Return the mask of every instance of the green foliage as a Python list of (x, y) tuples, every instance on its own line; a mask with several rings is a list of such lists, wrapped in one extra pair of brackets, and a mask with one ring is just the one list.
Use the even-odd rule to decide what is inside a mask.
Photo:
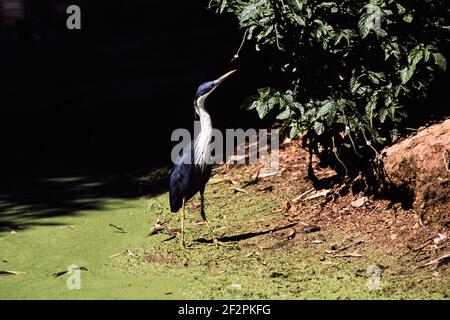
[(374, 146), (380, 147), (387, 142), (395, 141), (398, 136), (397, 128), (408, 112), (408, 102), (423, 97), (436, 75), (446, 70), (446, 60), (442, 48), (449, 39), (450, 12), (448, 0), (359, 0), (333, 1), (298, 0), (211, 0), (210, 5), (220, 13), (229, 12), (237, 16), (241, 27), (246, 30), (247, 40), (253, 41), (257, 50), (277, 51), (272, 68), (281, 71), (288, 80), (281, 88), (262, 88), (245, 103), (248, 108), (256, 110), (261, 118), (271, 116), (282, 122), (291, 137), (307, 132), (312, 140), (327, 136), (347, 135), (347, 143), (341, 144), (355, 150)]

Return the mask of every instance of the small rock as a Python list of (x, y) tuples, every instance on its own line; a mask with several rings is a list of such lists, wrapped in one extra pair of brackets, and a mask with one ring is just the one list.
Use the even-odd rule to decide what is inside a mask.
[(358, 199), (351, 202), (351, 205), (356, 208), (359, 208), (363, 206), (367, 203), (368, 199), (369, 198), (365, 196), (363, 197), (362, 197)]
[(445, 240), (447, 237), (446, 235), (439, 233), (433, 240), (434, 244), (438, 244)]

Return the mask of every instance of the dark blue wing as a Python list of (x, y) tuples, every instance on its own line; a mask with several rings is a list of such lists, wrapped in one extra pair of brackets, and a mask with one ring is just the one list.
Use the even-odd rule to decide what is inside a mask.
[(189, 187), (189, 179), (191, 175), (191, 171), (193, 170), (193, 166), (189, 164), (186, 164), (181, 161), (179, 161), (174, 167), (171, 174), (170, 181), (169, 192), (170, 204), (171, 212), (177, 212), (181, 207), (183, 202), (183, 198), (185, 198), (186, 192)]
[[(184, 150), (183, 155), (179, 158), (172, 171), (170, 177), (169, 196), (171, 212), (177, 212), (182, 206), (184, 198), (186, 202), (193, 197), (199, 191), (203, 192), (206, 184), (211, 176), (211, 166), (207, 166), (203, 171), (196, 165), (192, 164), (194, 157), (194, 145), (193, 140), (188, 147)], [(189, 154), (192, 155), (190, 159), (187, 158)]]
[(177, 162), (172, 170), (170, 180), (169, 193), (171, 212), (177, 212), (181, 208), (184, 198), (187, 198), (187, 194), (190, 188), (194, 167), (191, 160), (187, 158), (190, 153), (192, 160), (194, 156), (194, 143), (192, 140), (187, 147), (183, 150), (183, 154), (178, 158)]

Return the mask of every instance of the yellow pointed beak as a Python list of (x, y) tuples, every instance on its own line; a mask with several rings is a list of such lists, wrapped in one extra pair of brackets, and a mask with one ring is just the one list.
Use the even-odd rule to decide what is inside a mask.
[(221, 83), (228, 78), (238, 70), (233, 70), (225, 74), (216, 80), (216, 81), (219, 85)]

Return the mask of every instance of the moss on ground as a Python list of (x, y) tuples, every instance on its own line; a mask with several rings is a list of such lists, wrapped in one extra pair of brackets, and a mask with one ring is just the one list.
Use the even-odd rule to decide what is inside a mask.
[[(448, 269), (441, 269), (436, 273), (426, 269), (413, 270), (408, 258), (394, 252), (388, 253), (378, 249), (368, 238), (358, 248), (362, 257), (330, 257), (324, 250), (343, 242), (347, 235), (342, 232), (323, 230), (312, 233), (297, 233), (293, 240), (289, 228), (277, 230), (274, 221), (280, 218), (281, 198), (276, 192), (261, 191), (257, 184), (245, 189), (247, 194), (230, 189), (226, 183), (218, 181), (207, 186), (207, 215), (217, 237), (242, 236), (242, 240), (218, 247), (195, 240), (210, 239), (207, 226), (193, 223), (200, 218), (196, 199), (188, 204), (186, 233), (188, 248), (182, 249), (177, 238), (166, 241), (170, 235), (160, 234), (149, 237), (145, 235), (158, 219), (166, 222), (165, 227), (178, 227), (178, 215), (169, 214), (167, 194), (136, 199), (104, 199), (100, 208), (65, 216), (50, 216), (39, 220), (42, 225), (23, 230), (19, 228), (16, 234), (0, 233), (0, 270), (13, 270), (27, 272), (21, 276), (0, 276), (0, 299), (100, 299), (111, 298), (136, 299), (359, 299), (449, 299), (450, 290)], [(69, 290), (66, 285), (67, 275), (55, 278), (51, 275), (73, 264), (84, 266), (90, 271), (82, 271), (81, 290)], [(368, 290), (367, 268), (375, 264), (381, 267), (381, 290)], [(75, 228), (59, 228), (70, 224)], [(259, 231), (268, 231), (272, 232), (256, 235)], [(122, 228), (124, 233), (109, 224)]]

